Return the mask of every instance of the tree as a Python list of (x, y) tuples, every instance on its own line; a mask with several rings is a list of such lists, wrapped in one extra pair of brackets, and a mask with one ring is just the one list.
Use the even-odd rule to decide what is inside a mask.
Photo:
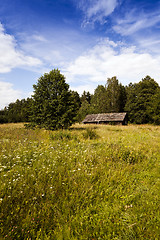
[(91, 99), (91, 109), (92, 113), (105, 113), (107, 110), (107, 95), (106, 88), (102, 85), (98, 85), (94, 92), (94, 94)]
[(32, 98), (26, 98), (28, 99), (23, 99), (21, 100), (22, 104), (22, 108), (21, 112), (22, 116), (22, 121), (25, 122), (29, 122), (31, 117), (32, 112), (32, 108), (33, 100)]
[(113, 78), (108, 78), (107, 83), (105, 86), (101, 85), (98, 85), (94, 92), (94, 93), (91, 97), (90, 113), (98, 113), (117, 112), (124, 112), (124, 109), (126, 101), (126, 91), (124, 86), (120, 83), (116, 77), (111, 77)]
[(23, 122), (29, 122), (29, 120), (31, 113), (32, 100), (31, 98), (27, 98), (27, 100), (25, 99), (19, 100), (18, 98), (15, 103), (11, 103), (4, 109), (5, 119), (6, 121), (10, 123)]
[(46, 74), (45, 72), (44, 76), (41, 76), (38, 81), (37, 84), (33, 85), (34, 90), (33, 99), (32, 117), (31, 120), (33, 124), (43, 128), (52, 130), (62, 128), (68, 128), (73, 122), (75, 116), (77, 112), (77, 105), (75, 104), (75, 100), (73, 94), (69, 89), (69, 85), (65, 82), (65, 78), (58, 69), (56, 71), (55, 69)]
[(81, 103), (85, 101), (86, 99), (90, 105), (91, 99), (91, 95), (89, 91), (88, 92), (84, 91), (80, 99), (81, 101)]
[(155, 94), (152, 99), (152, 106), (153, 122), (155, 124), (160, 125), (160, 87), (157, 88), (159, 89), (157, 89)]
[(90, 113), (90, 105), (87, 100), (86, 100), (82, 102), (81, 107), (80, 107), (78, 112), (77, 115), (76, 119), (79, 123), (84, 119), (86, 115)]
[(135, 119), (135, 104), (137, 103), (135, 103), (137, 95), (136, 97), (136, 85), (138, 84), (134, 84), (130, 83), (127, 87), (126, 85), (126, 94), (127, 98), (126, 103), (124, 110), (127, 111), (128, 115), (129, 121), (133, 123)]
[(106, 88), (107, 102), (106, 102), (107, 104), (106, 109), (107, 107), (107, 112), (123, 112), (126, 100), (126, 95), (125, 88), (121, 85), (123, 84), (119, 84), (117, 77), (111, 77), (113, 78), (108, 78)]
[(0, 110), (0, 124), (7, 123), (8, 121), (6, 115), (6, 107), (4, 110)]
[(70, 114), (70, 116), (73, 122), (79, 121), (77, 119), (77, 115), (81, 105), (81, 102), (79, 94), (75, 91), (71, 91), (71, 99), (73, 104), (71, 106), (73, 107), (73, 111), (71, 111), (72, 116), (72, 118)]
[(124, 110), (126, 103), (127, 98), (126, 93), (126, 89), (120, 82), (119, 87), (120, 92), (119, 97), (119, 112), (124, 112)]
[(149, 76), (146, 76), (143, 80), (136, 84), (130, 84), (129, 87), (126, 88), (127, 92), (127, 102), (125, 108), (125, 109), (129, 114), (129, 120), (132, 122), (139, 124), (149, 123), (153, 123), (153, 98), (157, 91), (157, 90), (159, 87), (157, 82)]

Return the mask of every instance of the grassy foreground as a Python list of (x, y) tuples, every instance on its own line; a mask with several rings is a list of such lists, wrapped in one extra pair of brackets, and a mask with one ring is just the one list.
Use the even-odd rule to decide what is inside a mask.
[(57, 240), (93, 240), (106, 239), (123, 240), (138, 239), (153, 240), (160, 239), (160, 127), (148, 125), (144, 126), (135, 126), (131, 125), (127, 126), (93, 126), (75, 125), (69, 130), (51, 132), (43, 130), (32, 130), (24, 129), (23, 124), (9, 124), (0, 126), (0, 208), (1, 228), (0, 239)]

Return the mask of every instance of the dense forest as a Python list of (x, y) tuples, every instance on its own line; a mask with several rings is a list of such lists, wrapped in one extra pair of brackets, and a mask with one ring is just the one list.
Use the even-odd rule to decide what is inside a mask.
[[(39, 120), (37, 113), (38, 109), (43, 109), (40, 115), (49, 114), (51, 121), (54, 122), (54, 116), (52, 120), (56, 110), (56, 116), (60, 115), (59, 118), (63, 119), (63, 123), (65, 126), (65, 118), (71, 118), (75, 121), (69, 120), (69, 126), (73, 122), (81, 122), (87, 114), (97, 113), (120, 112), (128, 112), (129, 123), (144, 124), (149, 123), (156, 124), (160, 124), (160, 87), (156, 81), (149, 76), (147, 76), (139, 82), (133, 84), (131, 83), (127, 86), (123, 86), (116, 77), (108, 78), (105, 85), (98, 85), (93, 94), (89, 92), (84, 91), (80, 97), (77, 92), (69, 91), (69, 85), (65, 83), (65, 78), (58, 70), (54, 70), (40, 78), (38, 84), (33, 86), (35, 91), (34, 95), (30, 98), (18, 100), (14, 103), (10, 103), (7, 107), (0, 111), (0, 123), (28, 122), (33, 121), (33, 118)], [(57, 93), (58, 97), (54, 97), (53, 93), (55, 89), (55, 85), (50, 85), (51, 73), (53, 75), (59, 73), (55, 76), (61, 79), (61, 84)], [(49, 108), (45, 103), (47, 94), (52, 97), (52, 105), (50, 102)], [(39, 91), (43, 91), (44, 95), (41, 99), (37, 100), (40, 95)], [(67, 115), (65, 111), (62, 117), (61, 115), (61, 114), (67, 108)], [(50, 86), (50, 93), (45, 87)], [(55, 105), (55, 98), (58, 99)], [(58, 109), (54, 107), (58, 105)], [(59, 80), (56, 80), (56, 85), (57, 83)], [(45, 86), (45, 81), (47, 85)]]

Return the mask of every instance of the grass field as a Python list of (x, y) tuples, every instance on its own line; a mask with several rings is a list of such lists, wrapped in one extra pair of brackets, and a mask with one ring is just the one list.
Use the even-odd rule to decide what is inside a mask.
[(69, 130), (51, 132), (39, 129), (33, 130), (25, 129), (22, 124), (7, 124), (5, 125), (0, 125), (0, 193), (1, 239), (24, 240), (24, 239), (33, 240), (98, 240), (102, 239), (123, 240), (141, 239), (150, 240), (160, 240), (160, 127), (148, 125), (142, 125), (138, 126), (134, 125), (125, 126), (75, 125)]

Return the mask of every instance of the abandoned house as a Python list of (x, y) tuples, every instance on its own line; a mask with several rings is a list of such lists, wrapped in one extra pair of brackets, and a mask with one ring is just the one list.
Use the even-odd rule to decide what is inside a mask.
[(81, 122), (84, 124), (104, 124), (121, 125), (127, 125), (127, 113), (123, 112), (124, 113), (107, 113), (95, 114), (91, 114), (87, 115), (83, 121)]

